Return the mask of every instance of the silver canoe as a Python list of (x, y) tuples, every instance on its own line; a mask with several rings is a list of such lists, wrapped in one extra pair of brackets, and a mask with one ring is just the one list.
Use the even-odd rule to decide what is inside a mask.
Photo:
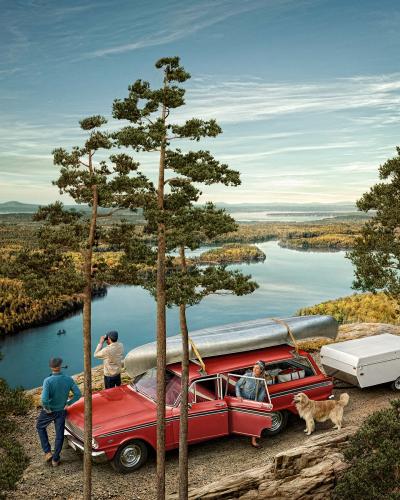
[[(338, 324), (335, 319), (330, 316), (308, 316), (292, 317), (281, 320), (275, 320), (270, 318), (234, 323), (193, 331), (189, 335), (203, 358), (258, 349), (282, 344), (291, 343), (287, 328), (284, 323), (277, 323), (280, 321), (288, 324), (294, 336), (298, 340), (315, 337), (322, 337), (335, 339), (338, 331)], [(156, 342), (152, 342), (133, 349), (127, 354), (124, 364), (127, 372), (132, 378), (156, 366), (157, 359)], [(176, 335), (167, 338), (167, 364), (181, 361), (182, 357), (181, 335)], [(194, 354), (190, 347), (190, 357), (195, 358)]]

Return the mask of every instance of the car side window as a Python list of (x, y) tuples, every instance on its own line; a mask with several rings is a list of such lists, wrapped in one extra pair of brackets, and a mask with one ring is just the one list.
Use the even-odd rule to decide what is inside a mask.
[(311, 364), (307, 358), (299, 356), (295, 358), (274, 363), (266, 364), (265, 377), (268, 385), (273, 385), (300, 379), (315, 375), (315, 372)]
[(225, 394), (229, 396), (236, 396), (235, 388), (237, 383), (242, 375), (243, 375), (248, 372), (247, 371), (251, 369), (253, 367), (250, 367), (246, 369), (241, 369), (232, 371), (232, 375), (228, 377), (228, 374), (222, 374), (222, 378), (223, 394)]
[(196, 403), (201, 402), (212, 401), (218, 399), (218, 379), (215, 377), (207, 379), (201, 379), (194, 382), (190, 385), (189, 390), (188, 399), (189, 403)]

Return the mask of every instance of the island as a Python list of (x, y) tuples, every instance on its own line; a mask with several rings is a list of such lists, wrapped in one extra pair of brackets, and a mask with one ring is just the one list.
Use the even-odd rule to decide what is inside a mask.
[(233, 243), (231, 244), (227, 244), (217, 248), (211, 249), (203, 253), (198, 257), (196, 259), (197, 263), (210, 265), (217, 264), (251, 263), (252, 262), (261, 262), (265, 260), (266, 256), (263, 251), (254, 245)]

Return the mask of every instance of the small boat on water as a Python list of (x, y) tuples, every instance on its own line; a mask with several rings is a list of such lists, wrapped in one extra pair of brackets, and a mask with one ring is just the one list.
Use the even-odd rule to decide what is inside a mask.
[(57, 335), (62, 335), (66, 334), (66, 330), (64, 329), (60, 329), (57, 331)]
[[(292, 343), (291, 333), (296, 340), (303, 340), (307, 338), (321, 337), (335, 339), (338, 331), (338, 323), (333, 317), (324, 315), (316, 315), (314, 316), (303, 316), (280, 319), (267, 318), (228, 324), (194, 331), (189, 333), (190, 338), (203, 358), (246, 351)], [(157, 354), (156, 341), (132, 349), (125, 358), (125, 367), (128, 374), (134, 377), (156, 366), (157, 360)], [(182, 360), (181, 334), (167, 338), (167, 364), (178, 362)], [(190, 356), (193, 360), (196, 356), (191, 345), (190, 350)]]

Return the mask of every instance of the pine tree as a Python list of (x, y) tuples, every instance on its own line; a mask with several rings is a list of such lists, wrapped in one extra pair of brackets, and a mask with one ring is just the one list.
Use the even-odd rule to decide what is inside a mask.
[[(80, 121), (80, 127), (90, 135), (82, 147), (75, 147), (69, 152), (62, 148), (53, 150), (54, 164), (60, 167), (60, 176), (54, 183), (59, 189), (61, 194), (67, 193), (78, 204), (88, 204), (91, 208), (90, 216), (86, 219), (80, 212), (64, 209), (63, 205), (59, 202), (40, 208), (34, 216), (35, 220), (45, 222), (38, 234), (39, 249), (25, 249), (15, 252), (7, 262), (0, 262), (0, 271), (2, 275), (21, 280), (27, 294), (36, 298), (44, 298), (50, 296), (68, 296), (79, 293), (83, 300), (84, 400), (84, 485), (83, 494), (85, 499), (91, 499), (92, 401), (91, 358), (91, 303), (93, 286), (101, 285), (111, 274), (104, 261), (93, 265), (93, 250), (101, 238), (101, 229), (98, 223), (99, 218), (109, 216), (121, 207), (135, 208), (144, 204), (144, 200), (151, 191), (151, 185), (143, 175), (137, 171), (138, 165), (127, 155), (122, 153), (110, 155), (108, 163), (103, 160), (96, 164), (94, 158), (95, 153), (113, 148), (113, 141), (109, 134), (98, 129), (107, 122), (102, 116), (93, 116)], [(80, 256), (80, 265), (75, 261), (70, 252), (77, 252)], [(110, 208), (107, 213), (99, 213), (99, 207)]]
[[(179, 456), (179, 487), (181, 500), (187, 498), (188, 480), (187, 436), (188, 426), (189, 339), (186, 312), (187, 306), (198, 304), (205, 297), (211, 294), (220, 292), (241, 295), (253, 292), (257, 286), (250, 278), (236, 271), (230, 271), (222, 266), (210, 267), (198, 266), (193, 262), (187, 263), (186, 249), (195, 250), (206, 241), (237, 229), (237, 225), (231, 216), (209, 203), (202, 207), (193, 205), (198, 200), (201, 193), (193, 183), (209, 185), (217, 183), (236, 186), (240, 183), (239, 173), (216, 161), (208, 151), (183, 153), (179, 150), (167, 150), (165, 164), (167, 172), (172, 171), (171, 176), (166, 176), (165, 184), (171, 189), (164, 196), (163, 222), (166, 239), (166, 252), (178, 251), (180, 263), (176, 265), (170, 258), (166, 265), (165, 298), (167, 306), (176, 305), (179, 309), (180, 326), (182, 338), (182, 389), (180, 423)], [(154, 202), (143, 210), (147, 221), (145, 232), (151, 235), (157, 234), (160, 211)], [(146, 275), (141, 284), (153, 293), (154, 297), (158, 300), (157, 279), (152, 280), (150, 275)]]
[[(188, 498), (188, 407), (189, 361), (191, 349), (189, 343), (189, 332), (187, 318), (187, 307), (200, 303), (203, 298), (216, 293), (229, 293), (240, 295), (251, 293), (256, 289), (258, 285), (240, 272), (227, 270), (224, 266), (208, 267), (199, 266), (192, 262), (188, 265), (186, 255), (186, 249), (195, 250), (205, 241), (236, 230), (236, 225), (233, 219), (222, 210), (217, 210), (212, 204), (208, 204), (203, 208), (190, 206), (177, 211), (175, 222), (167, 230), (167, 240), (169, 250), (178, 249), (180, 262), (180, 272), (172, 272), (167, 279), (167, 291), (168, 303), (179, 307), (179, 315), (182, 340), (182, 368), (179, 449), (179, 499), (184, 500)], [(207, 184), (211, 184), (213, 177), (209, 176)]]
[[(179, 191), (183, 183), (187, 185), (191, 182), (200, 182), (209, 175), (208, 170), (220, 169), (220, 176), (231, 175), (227, 173), (228, 167), (214, 160), (208, 151), (189, 152), (185, 155), (178, 149), (173, 150), (169, 148), (171, 142), (180, 139), (199, 141), (202, 137), (216, 137), (221, 131), (215, 120), (206, 121), (196, 118), (189, 119), (182, 124), (170, 123), (170, 113), (185, 104), (184, 98), (185, 90), (176, 84), (187, 81), (191, 77), (180, 64), (179, 56), (159, 59), (154, 66), (162, 71), (163, 83), (159, 89), (152, 89), (147, 81), (138, 80), (128, 87), (128, 97), (114, 101), (113, 110), (114, 119), (126, 120), (130, 123), (116, 132), (114, 137), (120, 146), (132, 148), (136, 153), (149, 152), (157, 152), (159, 156), (158, 177), (155, 201), (147, 207), (147, 213), (155, 216), (157, 231), (157, 268), (156, 289), (157, 311), (157, 477), (157, 499), (162, 500), (165, 496), (165, 380), (166, 358), (166, 227), (167, 207), (165, 206), (167, 185), (171, 192)], [(177, 173), (185, 176), (190, 180), (178, 179), (166, 179), (166, 169), (172, 169)]]
[(397, 146), (397, 156), (385, 162), (379, 169), (379, 175), (382, 182), (376, 184), (356, 202), (358, 209), (367, 213), (371, 212), (372, 216), (370, 220), (366, 222), (361, 231), (361, 236), (357, 238), (353, 250), (347, 254), (355, 267), (355, 279), (353, 284), (354, 288), (372, 292), (382, 291), (393, 297), (400, 303), (400, 148)]

